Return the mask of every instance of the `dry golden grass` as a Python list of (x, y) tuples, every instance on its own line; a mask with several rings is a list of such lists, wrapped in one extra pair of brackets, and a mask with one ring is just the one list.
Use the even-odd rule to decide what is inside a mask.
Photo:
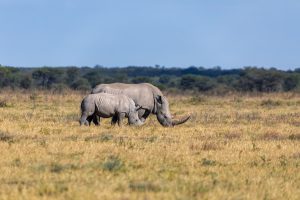
[(300, 96), (293, 94), (271, 94), (259, 96), (195, 97), (169, 97), (172, 112), (176, 117), (188, 112), (194, 117), (188, 122), (175, 128), (162, 128), (153, 115), (143, 127), (111, 127), (109, 120), (103, 120), (101, 127), (80, 127), (78, 121), (80, 115), (79, 106), (84, 95), (77, 93), (58, 94), (42, 93), (2, 92), (0, 94), (0, 166), (0, 199), (143, 199), (300, 199)]

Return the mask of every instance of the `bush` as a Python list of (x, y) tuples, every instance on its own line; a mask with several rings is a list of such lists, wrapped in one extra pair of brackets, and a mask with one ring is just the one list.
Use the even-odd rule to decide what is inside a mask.
[(71, 84), (71, 88), (77, 90), (91, 90), (91, 86), (89, 82), (89, 81), (84, 78), (81, 78), (75, 81)]
[(20, 87), (24, 89), (28, 89), (31, 88), (32, 84), (32, 80), (31, 77), (26, 76), (26, 77), (23, 78), (20, 82)]

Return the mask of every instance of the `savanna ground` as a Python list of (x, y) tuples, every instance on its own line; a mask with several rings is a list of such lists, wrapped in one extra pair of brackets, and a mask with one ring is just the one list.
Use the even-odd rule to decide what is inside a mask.
[(188, 112), (192, 113), (192, 119), (185, 124), (172, 128), (165, 128), (159, 125), (154, 115), (141, 127), (111, 127), (109, 119), (103, 120), (101, 126), (80, 127), (78, 121), (80, 114), (79, 107), (83, 94), (68, 92), (64, 94), (53, 94), (45, 92), (23, 92), (1, 91), (0, 99), (0, 199), (144, 199), (300, 199), (300, 95), (288, 93), (283, 94), (239, 95), (231, 95), (223, 97), (204, 96), (190, 97), (169, 97), (171, 111), (176, 117)]

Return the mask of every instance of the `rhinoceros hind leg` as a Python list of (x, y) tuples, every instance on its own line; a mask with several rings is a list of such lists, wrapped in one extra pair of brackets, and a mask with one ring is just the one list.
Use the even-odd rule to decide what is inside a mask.
[(86, 120), (88, 121), (88, 125), (90, 126), (93, 119), (93, 114), (92, 116), (88, 116)]
[(100, 117), (99, 117), (95, 114), (93, 114), (93, 123), (97, 126), (101, 125), (100, 124)]

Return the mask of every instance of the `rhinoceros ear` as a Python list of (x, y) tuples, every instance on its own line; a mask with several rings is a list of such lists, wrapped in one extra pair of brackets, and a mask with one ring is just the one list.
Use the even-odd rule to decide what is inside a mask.
[(162, 104), (162, 97), (158, 95), (157, 97), (156, 95), (156, 101), (160, 104)]

